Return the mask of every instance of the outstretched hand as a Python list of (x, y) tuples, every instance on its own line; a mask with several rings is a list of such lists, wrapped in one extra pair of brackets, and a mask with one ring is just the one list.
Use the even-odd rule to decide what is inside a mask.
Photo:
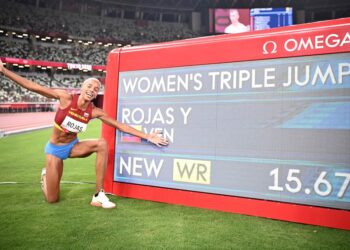
[(163, 139), (161, 132), (159, 131), (155, 131), (157, 132), (154, 132), (150, 134), (149, 135), (148, 141), (158, 146), (159, 147), (168, 145), (168, 141), (164, 138)]
[(0, 73), (4, 73), (4, 67), (2, 62), (0, 58)]

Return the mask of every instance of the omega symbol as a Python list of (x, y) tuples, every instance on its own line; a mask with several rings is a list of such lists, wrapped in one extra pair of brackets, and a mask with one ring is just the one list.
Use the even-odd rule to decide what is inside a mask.
[(263, 48), (263, 54), (273, 54), (277, 53), (277, 46), (276, 42), (272, 41), (268, 41), (264, 43)]

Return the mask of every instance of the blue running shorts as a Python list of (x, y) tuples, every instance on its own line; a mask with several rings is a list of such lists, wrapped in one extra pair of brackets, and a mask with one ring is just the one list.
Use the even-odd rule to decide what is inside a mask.
[(67, 159), (69, 156), (71, 151), (75, 144), (79, 142), (79, 141), (76, 137), (75, 140), (67, 144), (63, 145), (55, 145), (50, 142), (50, 141), (46, 144), (45, 149), (45, 153), (53, 155), (63, 160)]

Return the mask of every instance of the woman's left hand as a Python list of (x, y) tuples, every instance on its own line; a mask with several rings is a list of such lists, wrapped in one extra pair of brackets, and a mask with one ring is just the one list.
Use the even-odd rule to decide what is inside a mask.
[(162, 133), (159, 131), (155, 131), (157, 132), (154, 132), (148, 135), (148, 139), (147, 140), (152, 143), (158, 146), (159, 147), (168, 145), (168, 141), (164, 138), (162, 137)]

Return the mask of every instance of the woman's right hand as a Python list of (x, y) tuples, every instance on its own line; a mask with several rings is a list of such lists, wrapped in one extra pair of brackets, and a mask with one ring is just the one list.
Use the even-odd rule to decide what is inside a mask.
[(0, 58), (0, 72), (3, 73), (4, 73), (5, 69), (5, 67), (4, 67), (2, 62)]

